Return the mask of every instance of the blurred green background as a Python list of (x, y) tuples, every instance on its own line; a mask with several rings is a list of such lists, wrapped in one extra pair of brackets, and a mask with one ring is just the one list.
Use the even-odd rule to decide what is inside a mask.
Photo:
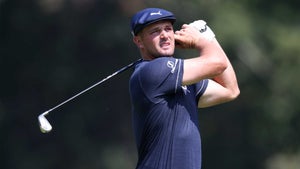
[[(131, 110), (128, 89), (128, 81), (132, 70), (117, 76), (60, 108), (50, 113), (47, 117), (54, 128), (49, 134), (42, 134), (38, 128), (37, 116), (122, 67), (136, 60), (140, 57), (137, 49), (132, 42), (129, 25), (130, 17), (137, 11), (146, 7), (158, 7), (165, 8), (175, 13), (178, 19), (174, 26), (178, 30), (182, 25), (199, 19), (206, 20), (231, 60), (236, 71), (241, 93), (240, 97), (235, 101), (215, 107), (199, 110), (200, 125), (203, 143), (203, 169), (300, 169), (300, 81), (299, 77), (300, 67), (300, 17), (299, 1), (293, 0), (238, 0), (163, 0), (159, 1), (131, 0), (0, 0), (0, 136), (0, 164), (2, 169), (63, 169), (67, 168), (78, 169), (133, 169), (137, 159), (131, 123)], [(193, 52), (177, 49), (176, 57), (193, 57)]]

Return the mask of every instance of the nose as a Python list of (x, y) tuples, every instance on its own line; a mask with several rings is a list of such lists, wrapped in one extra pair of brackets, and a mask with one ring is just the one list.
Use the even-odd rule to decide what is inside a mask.
[(167, 31), (163, 30), (162, 30), (160, 34), (160, 38), (162, 39), (167, 38)]

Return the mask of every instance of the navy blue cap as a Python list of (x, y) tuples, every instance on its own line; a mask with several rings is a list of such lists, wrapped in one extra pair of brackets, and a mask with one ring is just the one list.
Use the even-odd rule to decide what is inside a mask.
[(138, 12), (132, 17), (131, 22), (131, 31), (133, 35), (137, 35), (143, 28), (150, 24), (154, 23), (158, 21), (165, 20), (170, 20), (173, 24), (176, 20), (176, 19), (173, 13), (169, 11), (163, 9), (157, 8), (147, 8)]

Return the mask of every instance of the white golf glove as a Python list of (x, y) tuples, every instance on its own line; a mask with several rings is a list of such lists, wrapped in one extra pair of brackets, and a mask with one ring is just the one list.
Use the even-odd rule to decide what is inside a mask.
[(209, 40), (213, 40), (215, 38), (215, 34), (213, 32), (207, 25), (205, 21), (201, 20), (197, 20), (193, 22), (189, 24), (189, 25), (194, 27), (202, 33), (205, 37), (206, 38)]

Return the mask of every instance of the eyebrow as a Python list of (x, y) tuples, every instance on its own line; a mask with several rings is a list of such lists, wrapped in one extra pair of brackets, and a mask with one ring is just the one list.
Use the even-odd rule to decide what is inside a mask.
[(150, 26), (149, 31), (151, 31), (158, 30), (166, 28), (173, 28), (173, 26), (171, 25), (169, 25), (157, 26), (159, 25), (151, 27)]

